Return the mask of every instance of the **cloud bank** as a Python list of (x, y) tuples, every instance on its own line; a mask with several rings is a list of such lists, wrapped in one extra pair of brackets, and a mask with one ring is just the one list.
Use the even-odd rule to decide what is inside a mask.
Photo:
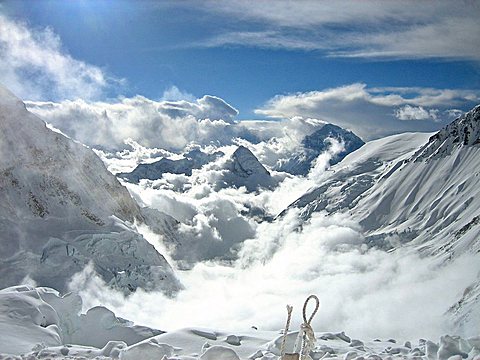
[(68, 100), (60, 103), (48, 102), (26, 102), (28, 109), (71, 137), (88, 145), (112, 149), (123, 149), (125, 140), (130, 138), (142, 145), (150, 148), (157, 147), (179, 150), (195, 139), (200, 143), (215, 141), (221, 142), (234, 137), (232, 125), (233, 118), (238, 114), (237, 110), (218, 97), (207, 95), (192, 102), (186, 100), (172, 101), (154, 101), (141, 96), (136, 96), (132, 98), (124, 98), (115, 103), (97, 102), (87, 102), (83, 100)]
[(60, 100), (78, 98), (90, 99), (99, 97), (110, 86), (117, 84), (122, 81), (108, 76), (104, 70), (98, 67), (73, 58), (62, 47), (60, 39), (50, 28), (38, 29), (32, 29), (23, 23), (15, 22), (0, 13), (0, 81), (20, 97), (34, 100), (48, 98)]
[(468, 109), (480, 101), (480, 90), (422, 88), (416, 87), (391, 87), (371, 88), (361, 82), (348, 85), (315, 91), (275, 96), (255, 111), (259, 115), (277, 120), (236, 121), (238, 110), (221, 98), (209, 95), (194, 99), (175, 88), (166, 91), (166, 98), (178, 98), (182, 100), (152, 100), (138, 95), (131, 98), (122, 98), (109, 102), (77, 100), (67, 100), (60, 102), (26, 101), (27, 108), (64, 133), (89, 146), (112, 150), (126, 149), (125, 140), (130, 139), (141, 146), (177, 152), (182, 151), (189, 144), (222, 146), (247, 141), (247, 147), (255, 147), (255, 152), (265, 165), (274, 166), (278, 159), (287, 156), (303, 139), (327, 122), (335, 124), (352, 131), (367, 141), (388, 135), (410, 131), (434, 132), (462, 113), (458, 108)]
[(115, 102), (89, 102), (82, 100), (67, 100), (59, 103), (26, 101), (28, 110), (39, 116), (54, 127), (76, 140), (93, 147), (112, 150), (132, 149), (132, 144), (137, 144), (137, 151), (142, 147), (150, 149), (156, 148), (159, 150), (181, 152), (186, 146), (194, 144), (202, 146), (220, 146), (247, 141), (250, 146), (257, 143), (257, 150), (261, 159), (266, 161), (266, 165), (274, 165), (277, 158), (299, 145), (303, 138), (323, 126), (324, 122), (313, 119), (294, 118), (271, 121), (235, 121), (238, 111), (224, 100), (214, 96), (205, 95), (204, 97), (190, 101), (185, 100), (171, 101), (156, 101), (140, 96), (119, 99)]

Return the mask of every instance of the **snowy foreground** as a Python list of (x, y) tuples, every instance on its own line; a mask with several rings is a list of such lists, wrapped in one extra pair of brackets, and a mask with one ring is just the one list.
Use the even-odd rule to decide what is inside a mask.
[[(252, 328), (245, 331), (233, 332), (200, 328), (189, 328), (170, 332), (166, 332), (135, 325), (130, 321), (115, 317), (114, 313), (103, 307), (95, 307), (81, 315), (82, 300), (79, 296), (71, 293), (62, 297), (53, 289), (41, 287), (35, 288), (27, 285), (7, 288), (0, 291), (0, 359), (144, 359), (172, 360), (177, 359), (229, 360), (242, 359), (279, 359), (283, 331), (260, 331)], [(400, 342), (393, 339), (376, 339), (365, 341), (354, 339), (342, 333), (316, 333), (316, 342), (314, 350), (310, 354), (312, 359), (343, 359), (347, 360), (380, 359), (425, 359), (458, 360), (462, 359), (480, 360), (480, 337), (464, 339), (459, 337), (446, 335), (441, 337), (438, 342), (422, 339)], [(298, 333), (294, 331), (288, 334), (286, 349), (292, 349)]]

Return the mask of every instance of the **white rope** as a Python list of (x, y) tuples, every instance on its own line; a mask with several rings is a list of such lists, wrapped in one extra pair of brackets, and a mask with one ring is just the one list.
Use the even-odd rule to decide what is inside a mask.
[[(301, 327), (299, 334), (297, 338), (297, 343), (301, 341), (300, 356), (300, 360), (305, 360), (309, 356), (310, 352), (314, 347), (315, 343), (315, 335), (312, 327), (311, 326), (311, 322), (313, 319), (319, 308), (320, 303), (318, 297), (314, 295), (310, 295), (306, 300), (303, 307), (303, 319), (304, 321)], [(306, 315), (307, 305), (311, 299), (315, 300), (315, 308), (308, 320)]]
[[(289, 329), (293, 307), (287, 304), (287, 311), (288, 313), (287, 320), (281, 346), (281, 360), (290, 359), (294, 359), (292, 358), (303, 360), (311, 359), (309, 355), (313, 349), (316, 341), (314, 332), (311, 323), (319, 308), (320, 303), (318, 297), (314, 295), (310, 295), (306, 300), (303, 307), (303, 322), (301, 326), (294, 345), (293, 353), (287, 355), (285, 351), (287, 335)], [(315, 308), (308, 319), (306, 313), (308, 304), (311, 299), (315, 300)]]
[(283, 359), (285, 356), (285, 351), (287, 336), (289, 329), (293, 307), (289, 305), (287, 305), (287, 321), (286, 323), (281, 346), (281, 358)]

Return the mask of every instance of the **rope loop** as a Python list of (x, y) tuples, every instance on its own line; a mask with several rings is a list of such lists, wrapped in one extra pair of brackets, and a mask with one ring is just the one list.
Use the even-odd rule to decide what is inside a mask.
[[(303, 307), (303, 317), (304, 323), (310, 325), (311, 322), (313, 318), (317, 312), (319, 308), (320, 302), (317, 296), (315, 295), (310, 295), (306, 300)], [(310, 317), (307, 322), (307, 318), (306, 313), (308, 302), (312, 299), (314, 299), (316, 304), (315, 307), (315, 308)]]

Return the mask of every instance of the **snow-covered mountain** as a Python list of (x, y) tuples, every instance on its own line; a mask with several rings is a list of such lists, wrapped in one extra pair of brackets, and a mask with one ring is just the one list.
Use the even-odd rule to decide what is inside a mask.
[[(442, 262), (448, 262), (468, 254), (478, 254), (480, 250), (480, 137), (480, 106), (479, 105), (435, 134), (400, 134), (367, 143), (360, 149), (348, 155), (342, 162), (331, 168), (321, 185), (309, 191), (290, 206), (301, 209), (304, 218), (308, 219), (313, 212), (324, 211), (328, 213), (345, 212), (362, 225), (366, 241), (369, 245), (391, 250), (401, 246), (409, 246), (424, 256), (435, 256)], [(480, 320), (478, 305), (480, 301), (480, 275), (465, 291), (462, 298), (448, 311), (459, 328), (468, 323), (472, 324)]]
[(180, 174), (184, 174), (188, 176), (192, 176), (192, 170), (201, 168), (204, 165), (215, 160), (224, 154), (221, 152), (217, 152), (210, 154), (203, 152), (199, 149), (194, 149), (183, 155), (183, 158), (174, 160), (167, 158), (163, 158), (153, 163), (139, 164), (132, 172), (126, 173), (119, 173), (117, 176), (127, 181), (139, 183), (138, 182), (142, 179), (156, 180), (161, 178), (164, 173)]
[(443, 254), (447, 257), (455, 256), (466, 251), (480, 251), (480, 242), (476, 240), (480, 234), (480, 226), (477, 226), (480, 213), (480, 191), (478, 187), (480, 163), (480, 105), (470, 111), (432, 136), (428, 134), (401, 134), (370, 142), (356, 152), (350, 154), (340, 163), (332, 168), (322, 185), (310, 191), (291, 205), (301, 208), (304, 215), (307, 219), (312, 212), (325, 210), (330, 213), (338, 211), (348, 211), (355, 219), (359, 220), (370, 240), (378, 244), (393, 235), (403, 242), (414, 240), (416, 244), (422, 244), (421, 250), (430, 253)]
[(287, 172), (294, 175), (307, 175), (315, 160), (320, 154), (326, 151), (331, 144), (332, 140), (338, 142), (343, 146), (342, 150), (333, 156), (330, 160), (330, 164), (333, 165), (339, 162), (350, 153), (360, 148), (365, 143), (361, 139), (352, 132), (332, 124), (325, 124), (322, 128), (309, 135), (305, 136), (300, 147), (294, 151), (293, 157), (280, 161), (275, 168), (277, 170)]
[(250, 150), (243, 146), (239, 146), (228, 161), (226, 163), (224, 167), (226, 171), (222, 179), (223, 183), (227, 186), (238, 188), (244, 186), (249, 191), (255, 191), (261, 188), (271, 188), (275, 186), (277, 182), (275, 180), (270, 174), (268, 170), (264, 167)]
[(43, 121), (27, 111), (24, 104), (6, 89), (0, 87), (0, 260), (0, 287), (18, 284), (29, 278), (41, 285), (48, 286), (64, 291), (70, 278), (90, 263), (105, 282), (126, 292), (134, 291), (138, 286), (147, 289), (162, 289), (169, 293), (176, 291), (180, 286), (169, 264), (132, 226), (133, 222), (143, 220), (141, 210), (127, 191), (107, 169), (93, 151), (57, 132), (50, 130)]

